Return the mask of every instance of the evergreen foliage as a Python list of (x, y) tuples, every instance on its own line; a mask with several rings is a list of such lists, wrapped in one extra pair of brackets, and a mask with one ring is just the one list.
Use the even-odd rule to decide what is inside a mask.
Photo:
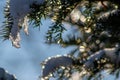
[(0, 80), (17, 80), (14, 75), (12, 75), (7, 72), (2, 68), (0, 68)]
[[(50, 27), (46, 35), (46, 39), (48, 43), (52, 44), (53, 43), (61, 44), (64, 47), (75, 45), (77, 46), (77, 48), (73, 50), (66, 56), (61, 56), (53, 57), (43, 62), (43, 75), (41, 79), (46, 80), (47, 80), (51, 77), (55, 77), (59, 80), (65, 80), (63, 79), (71, 80), (72, 76), (75, 72), (79, 72), (79, 76), (81, 79), (92, 80), (101, 80), (103, 70), (109, 70), (109, 74), (115, 74), (117, 79), (119, 77), (120, 59), (120, 30), (120, 1), (118, 0), (110, 0), (106, 1), (102, 0), (45, 0), (43, 4), (38, 4), (36, 0), (29, 6), (30, 10), (26, 16), (30, 19), (28, 20), (34, 23), (32, 24), (36, 26), (40, 26), (41, 22), (41, 18), (45, 18), (48, 17), (54, 20), (53, 24)], [(72, 25), (76, 25), (78, 26), (78, 30), (82, 33), (83, 38), (76, 38), (76, 36), (68, 36), (69, 41), (64, 41), (62, 37), (62, 33), (66, 30), (63, 24), (63, 22), (67, 22), (71, 24)], [(5, 23), (5, 27), (3, 30), (3, 38), (8, 39), (12, 32), (11, 30), (13, 21), (12, 16), (10, 16), (9, 8), (5, 8), (5, 17), (6, 19)], [(75, 14), (76, 12), (77, 10), (79, 14)]]

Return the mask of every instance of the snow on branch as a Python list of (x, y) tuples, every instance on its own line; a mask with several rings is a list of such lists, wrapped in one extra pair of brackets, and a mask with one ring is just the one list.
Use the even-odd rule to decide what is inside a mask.
[[(3, 36), (5, 39), (9, 39), (9, 37), (15, 47), (19, 48), (20, 47), (19, 42), (20, 44), (20, 36), (18, 38), (18, 35), (20, 35), (20, 29), (23, 27), (24, 28), (24, 32), (28, 35), (28, 21), (30, 21), (36, 26), (40, 26), (41, 22), (41, 18), (46, 17), (46, 15), (47, 15), (53, 11), (53, 9), (55, 9), (57, 10), (55, 11), (58, 11), (53, 13), (57, 14), (55, 13), (60, 13), (58, 17), (58, 20), (56, 20), (56, 23), (58, 23), (54, 25), (59, 27), (55, 30), (60, 29), (59, 31), (63, 32), (63, 26), (61, 29), (61, 23), (64, 17), (66, 17), (66, 16), (70, 11), (72, 7), (73, 10), (74, 6), (75, 8), (74, 3), (77, 3), (75, 2), (79, 0), (74, 1), (72, 0), (69, 1), (69, 0), (64, 1), (60, 0), (53, 1), (55, 0), (16, 0), (18, 1), (14, 0), (7, 0), (6, 5), (4, 12), (6, 20), (5, 20), (4, 24), (5, 28), (3, 30)], [(61, 33), (60, 36), (61, 38)], [(55, 8), (57, 8), (59, 9), (57, 9)]]
[[(7, 0), (6, 5), (4, 12), (6, 20), (5, 20), (4, 24), (5, 28), (3, 30), (3, 37), (6, 39), (10, 39), (15, 47), (19, 48), (20, 47), (19, 42), (20, 44), (20, 30), (23, 26), (24, 30), (24, 32), (28, 35), (29, 31), (28, 33), (28, 21), (32, 21), (33, 24), (35, 24), (35, 26), (39, 26), (41, 23), (41, 18), (46, 17), (46, 15), (48, 15), (52, 13), (53, 17), (57, 24), (54, 25), (55, 27), (49, 31), (48, 31), (50, 35), (46, 37), (51, 39), (51, 37), (50, 36), (56, 31), (58, 31), (58, 33), (62, 33), (64, 29), (63, 30), (62, 23), (62, 22), (71, 12), (82, 0), (55, 0), (57, 1), (51, 0)], [(109, 0), (112, 2), (116, 4), (119, 4), (119, 1), (115, 0)], [(55, 37), (61, 38), (61, 34), (57, 34), (57, 36)], [(96, 0), (88, 0), (89, 2), (91, 1), (95, 2)], [(103, 2), (102, 1), (102, 0), (97, 0), (99, 1)], [(79, 21), (78, 17), (77, 20)], [(60, 41), (57, 39), (56, 39), (56, 40)], [(61, 41), (62, 43), (62, 38)]]
[(15, 76), (10, 74), (7, 72), (2, 68), (0, 68), (0, 80), (17, 80)]
[(47, 79), (51, 76), (52, 76), (53, 72), (57, 71), (55, 70), (59, 68), (65, 69), (65, 67), (71, 67), (74, 63), (74, 59), (72, 57), (66, 56), (55, 56), (57, 57), (52, 57), (46, 60), (42, 63), (43, 73), (42, 78)]
[(13, 46), (17, 47), (18, 49), (20, 46), (19, 44), (20, 40), (20, 30), (23, 26), (24, 27), (24, 31), (28, 36), (28, 17), (27, 17), (32, 11), (33, 10), (30, 6), (34, 3), (38, 5), (40, 5), (44, 3), (44, 0), (7, 0), (6, 4), (7, 3), (5, 8), (4, 11), (5, 16), (6, 20), (4, 23), (4, 27), (5, 27), (3, 30), (3, 36), (5, 39), (9, 39), (9, 37), (12, 42)]
[[(120, 51), (119, 53), (118, 48), (105, 48), (105, 49), (98, 51), (90, 56), (86, 61), (84, 60), (81, 61), (81, 60), (73, 58), (69, 56), (62, 56), (56, 57), (52, 57), (46, 60), (43, 65), (43, 72), (42, 77), (43, 75), (42, 79), (45, 80), (49, 79), (52, 75), (53, 77), (53, 73), (61, 67), (65, 67), (63, 68), (64, 70), (66, 66), (67, 67), (77, 68), (75, 66), (81, 67), (85, 68), (83, 69), (89, 72), (93, 72), (98, 73), (102, 70), (105, 69), (109, 69), (109, 68), (113, 69), (109, 66), (105, 66), (108, 64), (114, 65), (114, 69), (116, 66), (116, 68), (120, 67), (120, 53), (119, 55)], [(84, 75), (83, 73), (82, 77)], [(117, 56), (116, 54), (117, 52)]]

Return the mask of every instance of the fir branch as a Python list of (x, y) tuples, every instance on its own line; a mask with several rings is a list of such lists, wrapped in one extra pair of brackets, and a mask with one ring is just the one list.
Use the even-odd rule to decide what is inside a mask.
[(7, 72), (2, 68), (0, 68), (0, 80), (17, 80), (14, 75), (10, 74)]
[(46, 2), (45, 2), (42, 4), (37, 4), (37, 2), (35, 2), (30, 5), (31, 12), (28, 16), (30, 22), (34, 22), (33, 23), (35, 26), (36, 27), (40, 26), (42, 23), (41, 24), (41, 20), (44, 16), (45, 18), (48, 11), (46, 7)]
[(4, 39), (4, 40), (9, 39), (9, 34), (10, 36), (12, 26), (13, 24), (13, 20), (11, 15), (9, 14), (11, 14), (10, 11), (9, 7), (10, 9), (9, 2), (10, 1), (5, 2), (7, 3), (5, 9), (4, 7), (4, 12), (6, 20), (2, 23), (5, 24), (1, 27), (3, 27), (2, 30), (2, 34), (1, 34)]
[[(90, 80), (93, 78), (99, 79), (98, 78), (100, 77), (94, 77), (98, 75), (97, 74), (101, 72), (102, 70), (111, 69), (112, 72), (112, 69), (116, 69), (113, 67), (119, 68), (120, 66), (119, 64), (120, 62), (119, 58), (120, 56), (118, 58), (117, 55), (114, 53), (119, 49), (115, 48), (106, 48), (106, 49), (95, 52), (94, 54), (88, 57), (87, 58), (86, 60), (82, 59), (84, 60), (74, 58), (67, 56), (65, 56), (53, 57), (45, 61), (43, 65), (43, 74), (44, 78), (43, 76), (44, 80), (50, 79), (48, 78), (52, 77), (50, 76), (50, 72), (52, 76), (53, 72), (54, 74), (55, 69), (58, 69), (58, 71), (61, 66), (65, 67), (69, 67), (72, 66), (72, 69), (78, 69), (78, 67), (82, 69), (80, 70), (83, 70), (84, 72), (84, 69), (86, 73), (85, 74), (81, 74), (81, 77), (84, 78), (89, 72), (89, 75), (88, 80), (90, 77)], [(65, 60), (65, 62), (64, 62), (60, 60)], [(81, 72), (83, 71), (79, 71)]]
[[(57, 3), (58, 1), (57, 5), (59, 9), (58, 8), (57, 13), (55, 9), (55, 12), (52, 14), (54, 14), (53, 18), (55, 22), (53, 24), (50, 28), (47, 33), (47, 36), (46, 37), (48, 41), (47, 42), (51, 43), (56, 42), (54, 43), (59, 43), (59, 44), (63, 43), (62, 36), (62, 34), (65, 29), (62, 24), (62, 22), (66, 17), (66, 16), (70, 15), (69, 14), (75, 6), (76, 4), (75, 3), (71, 3), (71, 2), (66, 0), (64, 1), (65, 0), (62, 1), (58, 0)], [(52, 9), (54, 5), (55, 4), (52, 4)], [(51, 1), (51, 3), (54, 3), (54, 1)], [(53, 36), (54, 35), (56, 36)]]

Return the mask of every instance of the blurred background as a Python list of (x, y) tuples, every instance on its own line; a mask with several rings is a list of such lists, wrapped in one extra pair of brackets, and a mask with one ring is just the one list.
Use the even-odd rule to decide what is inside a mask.
[[(31, 25), (29, 25), (29, 33), (28, 37), (24, 32), (23, 33), (21, 29), (21, 48), (18, 49), (12, 46), (12, 44), (9, 40), (3, 41), (0, 37), (0, 67), (5, 69), (6, 70), (11, 74), (14, 74), (17, 78), (19, 80), (39, 80), (39, 76), (40, 76), (42, 72), (41, 65), (40, 65), (42, 61), (43, 61), (49, 57), (54, 56), (58, 54), (61, 55), (69, 53), (71, 50), (72, 49), (73, 49), (77, 46), (72, 46), (64, 48), (63, 49), (60, 45), (52, 44), (46, 44), (45, 41), (45, 36), (49, 26), (51, 25), (52, 21), (49, 19), (44, 20), (43, 18), (42, 23), (42, 24), (39, 30), (39, 28), (33, 28), (33, 26)], [(6, 2), (6, 0), (0, 0), (0, 27), (2, 27), (4, 19), (4, 13), (3, 13)], [(105, 76), (104, 80), (115, 80), (115, 77), (111, 75), (112, 76), (108, 76), (105, 71), (102, 73), (106, 75)], [(68, 33), (64, 33), (66, 35), (72, 31), (70, 28), (74, 26), (66, 23), (65, 22), (65, 24), (64, 24), (68, 30), (69, 28)], [(76, 27), (73, 31), (74, 32), (76, 32), (77, 28)], [(69, 34), (71, 37), (73, 33)], [(79, 34), (79, 38), (81, 33), (77, 33)], [(63, 36), (63, 38), (66, 38), (66, 36)]]

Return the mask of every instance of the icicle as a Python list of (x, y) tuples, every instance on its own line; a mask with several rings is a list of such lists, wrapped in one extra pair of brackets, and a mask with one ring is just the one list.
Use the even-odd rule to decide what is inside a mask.
[(20, 48), (20, 43), (19, 45), (20, 41), (20, 33), (18, 31), (16, 38), (14, 38), (14, 37), (10, 35), (9, 37), (11, 41), (13, 46), (17, 48)]
[(26, 35), (30, 34), (28, 32), (28, 17), (26, 16), (23, 18), (19, 19), (18, 26), (20, 26), (24, 28), (24, 32), (26, 33)]
[(26, 35), (30, 34), (28, 32), (28, 20), (27, 15), (24, 19), (23, 26), (24, 27), (24, 31), (26, 34)]

